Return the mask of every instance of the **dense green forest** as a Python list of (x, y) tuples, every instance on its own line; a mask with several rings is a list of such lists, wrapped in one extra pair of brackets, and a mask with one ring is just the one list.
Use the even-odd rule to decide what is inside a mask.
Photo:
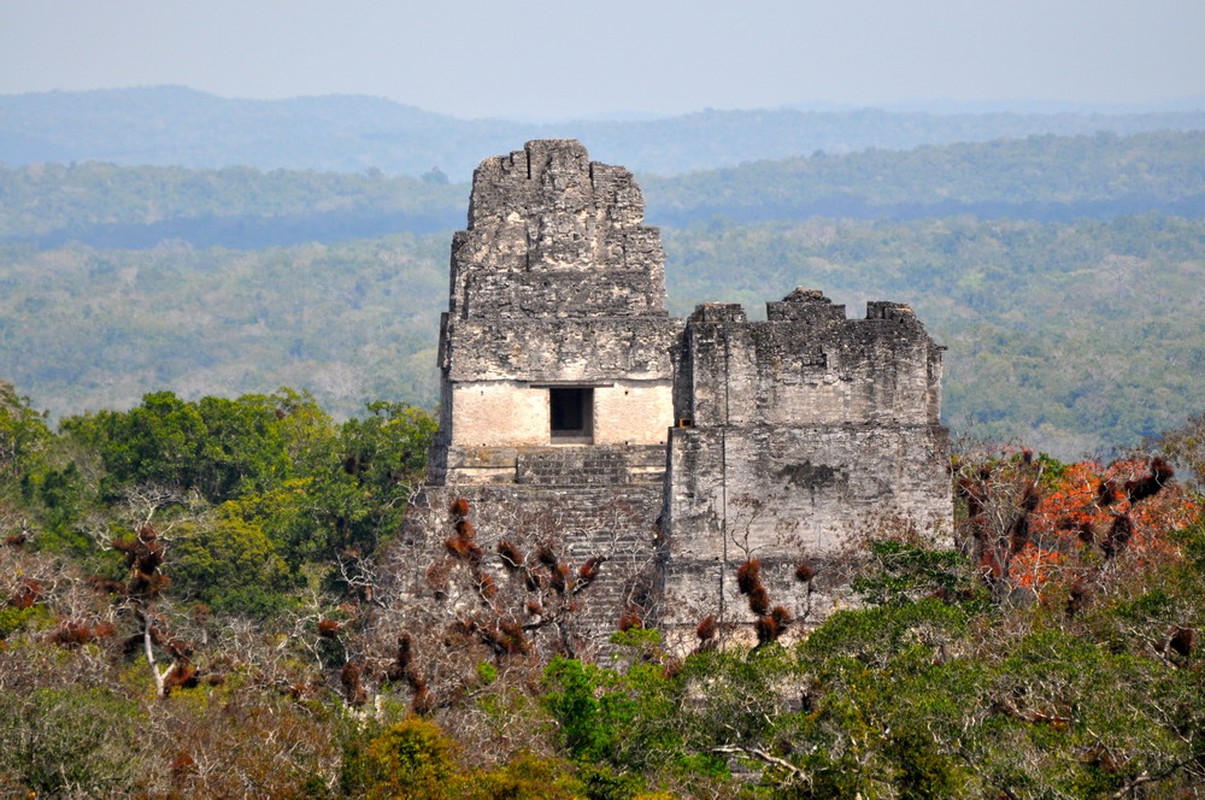
[(251, 251), (217, 248), (197, 249), (176, 241), (143, 250), (106, 250), (74, 245), (42, 251), (27, 245), (2, 246), (4, 296), (0, 313), (0, 361), (13, 381), (61, 414), (86, 409), (130, 407), (147, 391), (167, 387), (191, 398), (207, 393), (235, 394), (268, 391), (282, 385), (306, 386), (341, 416), (356, 412), (369, 398), (388, 397), (432, 407), (437, 393), (434, 365), (439, 306), (446, 293), (447, 236), (404, 235), (328, 246), (319, 243)]
[[(737, 627), (700, 619), (696, 647), (671, 652), (639, 618), (619, 620), (609, 653), (584, 662), (567, 654), (559, 634), (540, 639), (517, 624), (504, 636), (475, 623), (477, 617), (530, 615), (532, 610), (484, 607), (502, 601), (480, 591), (482, 609), (441, 604), (439, 591), (407, 603), (392, 594), (390, 576), (417, 556), (399, 533), (435, 425), (426, 413), (397, 403), (373, 403), (358, 418), (337, 424), (309, 396), (294, 391), (186, 401), (166, 391), (149, 394), (132, 408), (66, 417), (55, 430), (9, 386), (0, 384), (0, 738), (0, 795), (53, 797), (586, 798), (1020, 798), (1192, 797), (1205, 783), (1205, 710), (1199, 630), (1205, 622), (1205, 528), (1200, 497), (1178, 482), (1163, 454), (1072, 465), (1019, 450), (958, 451), (951, 466), (958, 507), (955, 547), (884, 525), (849, 553), (855, 606), (834, 613), (805, 637), (796, 635), (790, 610), (775, 610), (775, 633), (754, 646)], [(1203, 468), (1203, 416), (1157, 443), (1176, 463)], [(546, 574), (528, 586), (529, 604), (556, 590)], [(590, 602), (587, 588), (564, 613)]]
[(1120, 135), (1159, 130), (1199, 130), (1205, 127), (1205, 113), (1198, 110), (1151, 113), (947, 114), (889, 111), (869, 108), (844, 111), (766, 110), (731, 111), (711, 110), (670, 118), (632, 121), (582, 120), (542, 124), (494, 120), (459, 120), (373, 97), (343, 95), (267, 101), (222, 98), (181, 87), (167, 86), (80, 92), (57, 92), (0, 96), (0, 163), (16, 166), (39, 162), (76, 162), (98, 160), (133, 166), (149, 164), (201, 168), (236, 166), (353, 172), (377, 168), (389, 173), (417, 176), (437, 167), (457, 181), (466, 181), (483, 156), (511, 151), (528, 139), (566, 137), (584, 140), (595, 159), (640, 171), (664, 174), (737, 165), (745, 161), (786, 158), (814, 152), (847, 153), (873, 148), (904, 149), (920, 146), (1048, 134), (1071, 136), (1107, 131)]
[[(781, 297), (796, 285), (820, 286), (856, 314), (867, 299), (909, 300), (938, 339), (947, 345), (945, 419), (959, 432), (1018, 439), (1067, 456), (1138, 442), (1185, 419), (1202, 395), (1202, 318), (1191, 312), (1205, 261), (1205, 222), (1149, 216), (1078, 224), (1007, 222), (988, 224), (968, 219), (910, 223), (812, 222), (750, 226), (718, 223), (665, 231), (671, 306), (681, 314), (703, 300), (742, 300), (756, 312), (762, 299)], [(369, 398), (389, 397), (431, 408), (436, 396), (435, 351), (439, 308), (446, 302), (446, 236), (400, 236), (330, 245), (315, 244), (248, 252), (168, 243), (150, 250), (101, 250), (75, 245), (47, 251), (12, 245), (0, 248), (5, 264), (0, 301), (0, 352), (8, 377), (57, 414), (134, 404), (144, 392), (167, 387), (187, 396), (265, 391), (280, 385), (304, 385), (341, 417), (355, 413)]]

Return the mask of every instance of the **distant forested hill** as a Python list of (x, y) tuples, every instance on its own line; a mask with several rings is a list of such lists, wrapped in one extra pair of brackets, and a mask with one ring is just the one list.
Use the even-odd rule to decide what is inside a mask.
[(983, 218), (1062, 220), (1162, 211), (1188, 216), (1205, 216), (1205, 131), (1175, 132), (1164, 131), (1121, 137), (1108, 133), (1069, 137), (1043, 136), (914, 148), (905, 152), (874, 150), (833, 157), (816, 154), (811, 157), (751, 163), (737, 167), (670, 177), (646, 177), (641, 181), (649, 200), (649, 219), (662, 224), (680, 224), (716, 216), (738, 221), (795, 220), (813, 216), (872, 219), (915, 219), (970, 214)]
[[(1165, 132), (1120, 137), (1109, 134), (1068, 137), (1041, 136), (980, 143), (922, 147), (907, 151), (872, 150), (844, 155), (754, 162), (737, 167), (668, 177), (640, 175), (650, 223), (675, 227), (716, 219), (742, 222), (793, 221), (809, 218), (918, 219), (970, 214), (980, 217), (1064, 221), (1157, 211), (1192, 217), (1205, 216), (1205, 131)], [(74, 241), (98, 247), (145, 248), (169, 239), (200, 247), (216, 245), (244, 249), (318, 241), (329, 243), (407, 231), (420, 234), (453, 230), (464, 225), (469, 185), (451, 184), (440, 173), (418, 178), (388, 176), (379, 171), (352, 174), (232, 167), (212, 171), (150, 166), (126, 167), (90, 161), (76, 165), (40, 164), (0, 169), (0, 241), (33, 243), (45, 249)]]
[(73, 241), (104, 247), (149, 248), (169, 239), (197, 246), (221, 245), (243, 249), (317, 241), (324, 242), (373, 237), (400, 231), (426, 232), (452, 230), (464, 224), (468, 187), (430, 178), (388, 177), (377, 171), (366, 174), (326, 173), (232, 167), (219, 170), (192, 170), (179, 167), (122, 167), (97, 161), (80, 164), (35, 164), (15, 169), (0, 168), (0, 241), (33, 243), (40, 248), (55, 247)]
[(869, 109), (823, 112), (793, 110), (711, 111), (647, 121), (578, 121), (539, 125), (496, 120), (460, 120), (373, 97), (339, 95), (271, 101), (227, 99), (180, 87), (160, 87), (0, 96), (0, 163), (16, 166), (37, 162), (103, 161), (126, 165), (154, 165), (214, 168), (237, 166), (355, 172), (376, 168), (389, 173), (417, 176), (437, 167), (457, 182), (467, 180), (476, 164), (487, 155), (507, 152), (531, 138), (568, 137), (583, 139), (595, 159), (639, 171), (666, 174), (736, 165), (748, 161), (804, 156), (820, 150), (835, 154), (874, 148), (891, 149), (1046, 134), (1091, 135), (1104, 130), (1123, 136), (1147, 130), (1205, 130), (1205, 111), (1134, 114), (935, 114)]
[(342, 416), (356, 414), (370, 400), (388, 398), (431, 407), (437, 396), (435, 360), (439, 307), (446, 304), (448, 235), (403, 235), (329, 245), (315, 243), (244, 251), (220, 247), (195, 248), (179, 241), (146, 249), (111, 249), (72, 244), (43, 251), (29, 245), (0, 245), (0, 374), (56, 415), (103, 408), (128, 408), (149, 391), (169, 388), (188, 398), (272, 391), (283, 385), (312, 390), (326, 408)]
[[(1200, 132), (1164, 132), (1129, 136), (1048, 137), (791, 159), (663, 179), (642, 176), (650, 219), (663, 225), (671, 306), (681, 315), (703, 300), (741, 300), (757, 315), (764, 300), (780, 298), (796, 285), (820, 288), (859, 316), (867, 299), (911, 302), (933, 333), (947, 346), (946, 418), (956, 431), (1020, 439), (1064, 457), (1135, 443), (1200, 412), (1205, 390), (1205, 319), (1197, 309), (1205, 279), (1205, 215), (1201, 207), (1205, 146)], [(430, 407), (436, 400), (435, 350), (439, 310), (445, 308), (450, 231), (463, 225), (469, 187), (443, 180), (242, 168), (121, 167), (94, 163), (0, 169), (0, 375), (57, 415), (104, 407), (130, 407), (147, 391), (171, 389), (188, 398), (270, 391), (283, 384), (311, 390), (325, 407), (340, 415), (356, 414), (369, 399), (403, 400)]]

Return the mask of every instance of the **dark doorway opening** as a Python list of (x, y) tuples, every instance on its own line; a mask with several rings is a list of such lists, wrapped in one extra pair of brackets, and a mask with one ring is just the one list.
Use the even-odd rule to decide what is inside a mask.
[(564, 443), (593, 443), (593, 389), (580, 387), (550, 388), (550, 404), (551, 438), (553, 442)]

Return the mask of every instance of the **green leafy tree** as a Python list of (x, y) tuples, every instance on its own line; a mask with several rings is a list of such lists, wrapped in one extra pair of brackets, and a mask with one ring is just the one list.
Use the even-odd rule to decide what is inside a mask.
[(343, 789), (348, 794), (373, 798), (392, 798), (409, 797), (437, 800), (459, 796), (452, 784), (458, 770), (456, 744), (432, 721), (413, 717), (384, 728), (366, 742), (361, 738), (351, 739), (345, 753), (342, 779)]
[(147, 721), (138, 705), (109, 690), (62, 686), (38, 688), (22, 693), (5, 692), (0, 698), (0, 733), (5, 744), (0, 749), (0, 792), (7, 796), (87, 797), (113, 797), (134, 794), (143, 776), (145, 751), (140, 734)]
[(1159, 446), (1172, 460), (1186, 467), (1192, 473), (1189, 478), (1190, 484), (1198, 493), (1205, 493), (1205, 413), (1199, 413), (1189, 417), (1183, 425), (1163, 433), (1159, 440)]
[(32, 409), (27, 398), (20, 397), (12, 385), (0, 379), (0, 490), (11, 490), (20, 485), (22, 479), (43, 466), (53, 437), (45, 421), (45, 415)]
[(200, 520), (184, 524), (175, 530), (171, 547), (173, 592), (177, 597), (201, 600), (217, 612), (232, 612), (264, 617), (286, 604), (286, 594), (295, 584), (284, 560), (261, 527), (230, 512), (227, 503)]

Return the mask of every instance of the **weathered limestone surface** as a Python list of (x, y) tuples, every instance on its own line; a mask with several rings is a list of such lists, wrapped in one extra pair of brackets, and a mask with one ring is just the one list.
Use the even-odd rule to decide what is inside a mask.
[[(575, 141), (538, 141), (508, 156), (486, 159), (475, 173), (467, 229), (454, 235), (449, 306), (441, 321), (441, 428), (430, 462), (428, 484), (407, 527), (413, 546), (439, 559), (452, 523), (446, 507), (456, 497), (470, 502), (477, 541), (487, 556), (480, 567), (502, 583), (509, 574), (495, 547), (502, 538), (520, 544), (530, 555), (546, 544), (572, 572), (590, 558), (603, 558), (597, 578), (573, 598), (572, 621), (556, 623), (588, 652), (604, 645), (625, 609), (635, 603), (646, 607), (656, 582), (667, 435), (673, 412), (670, 349), (684, 323), (670, 318), (665, 308), (664, 259), (658, 230), (643, 226), (643, 199), (628, 170), (590, 162), (585, 149)], [(585, 429), (567, 443), (554, 442), (554, 392), (559, 389), (584, 392)], [(409, 576), (415, 593), (432, 592), (426, 573)], [(538, 617), (526, 616), (525, 624), (540, 625)], [(479, 605), (479, 598), (469, 597), (466, 609)]]
[[(658, 230), (643, 225), (643, 198), (627, 169), (593, 163), (576, 140), (530, 141), (523, 150), (484, 161), (475, 174), (467, 228), (453, 239), (449, 304), (441, 324), (441, 425), (423, 494), (405, 533), (415, 551), (447, 561), (445, 538), (454, 523), (446, 508), (455, 497), (469, 499), (484, 560), (471, 569), (507, 578), (495, 546), (502, 539), (555, 549), (567, 568), (594, 556), (607, 559), (572, 614), (573, 636), (593, 649), (602, 648), (620, 616), (634, 609), (688, 647), (698, 620), (711, 613), (731, 632), (756, 619), (736, 587), (736, 568), (751, 557), (762, 562), (762, 582), (774, 600), (811, 625), (848, 599), (849, 569), (856, 538), (886, 523), (942, 533), (952, 518), (946, 433), (940, 425), (941, 351), (906, 305), (869, 302), (865, 319), (851, 319), (818, 291), (799, 289), (767, 307), (766, 321), (750, 322), (740, 305), (703, 304), (686, 321), (671, 319), (665, 310), (664, 259)], [(407, 580), (417, 593), (431, 592), (431, 576), (416, 570)], [(796, 566), (805, 560), (816, 573), (810, 581), (796, 580)]]
[[(591, 454), (580, 448), (562, 448), (560, 453), (534, 452), (519, 456), (521, 482), (454, 486), (427, 486), (408, 516), (405, 547), (422, 557), (410, 559), (407, 572), (393, 577), (419, 602), (427, 602), (443, 589), (432, 580), (430, 566), (443, 564), (451, 568), (449, 613), (466, 616), (490, 610), (471, 589), (472, 581), (464, 565), (446, 554), (444, 540), (453, 532), (454, 518), (447, 512), (452, 501), (462, 497), (470, 502), (469, 518), (476, 528), (475, 541), (485, 554), (480, 568), (497, 580), (501, 591), (493, 606), (505, 616), (517, 616), (524, 625), (541, 624), (541, 613), (529, 613), (513, 597), (537, 597), (524, 591), (497, 551), (498, 542), (505, 539), (516, 544), (533, 564), (538, 546), (548, 544), (571, 578), (563, 600), (575, 609), (544, 632), (555, 638), (568, 637), (574, 654), (592, 658), (603, 651), (628, 606), (648, 606), (658, 582), (659, 528), (654, 524), (661, 507), (664, 448), (653, 448), (663, 467), (648, 474), (635, 469), (626, 454), (613, 451)], [(603, 558), (596, 580), (576, 594), (572, 584), (582, 566), (591, 558)]]
[[(663, 625), (691, 626), (703, 614), (714, 613), (722, 621), (753, 619), (735, 592), (734, 571), (745, 559), (758, 558), (770, 576), (804, 560), (839, 572), (857, 537), (890, 523), (936, 532), (949, 524), (952, 508), (946, 465), (949, 444), (939, 421), (941, 352), (908, 308), (894, 303), (870, 302), (865, 320), (846, 320), (845, 310), (814, 291), (797, 290), (780, 302), (768, 303), (766, 322), (749, 322), (739, 305), (702, 306), (692, 315), (676, 348), (675, 415), (683, 425), (672, 430), (663, 524), (669, 532)], [(818, 568), (809, 603), (810, 622), (816, 622), (833, 606), (814, 597), (817, 586), (841, 584)], [(726, 577), (722, 592), (700, 593), (698, 588)], [(787, 595), (804, 590), (788, 580), (777, 588)]]
[(682, 322), (670, 319), (665, 307), (664, 258), (658, 230), (643, 226), (643, 197), (626, 169), (590, 162), (585, 147), (573, 140), (529, 141), (524, 150), (485, 160), (475, 173), (467, 228), (453, 239), (449, 309), (441, 319), (440, 363), (443, 374), (440, 435), (432, 456), (432, 479), (442, 483), (496, 482), (500, 476), (496, 464), (473, 459), (479, 447), (551, 445), (549, 387), (569, 386), (594, 390), (589, 440), (601, 444), (662, 444), (672, 419), (670, 348)]

